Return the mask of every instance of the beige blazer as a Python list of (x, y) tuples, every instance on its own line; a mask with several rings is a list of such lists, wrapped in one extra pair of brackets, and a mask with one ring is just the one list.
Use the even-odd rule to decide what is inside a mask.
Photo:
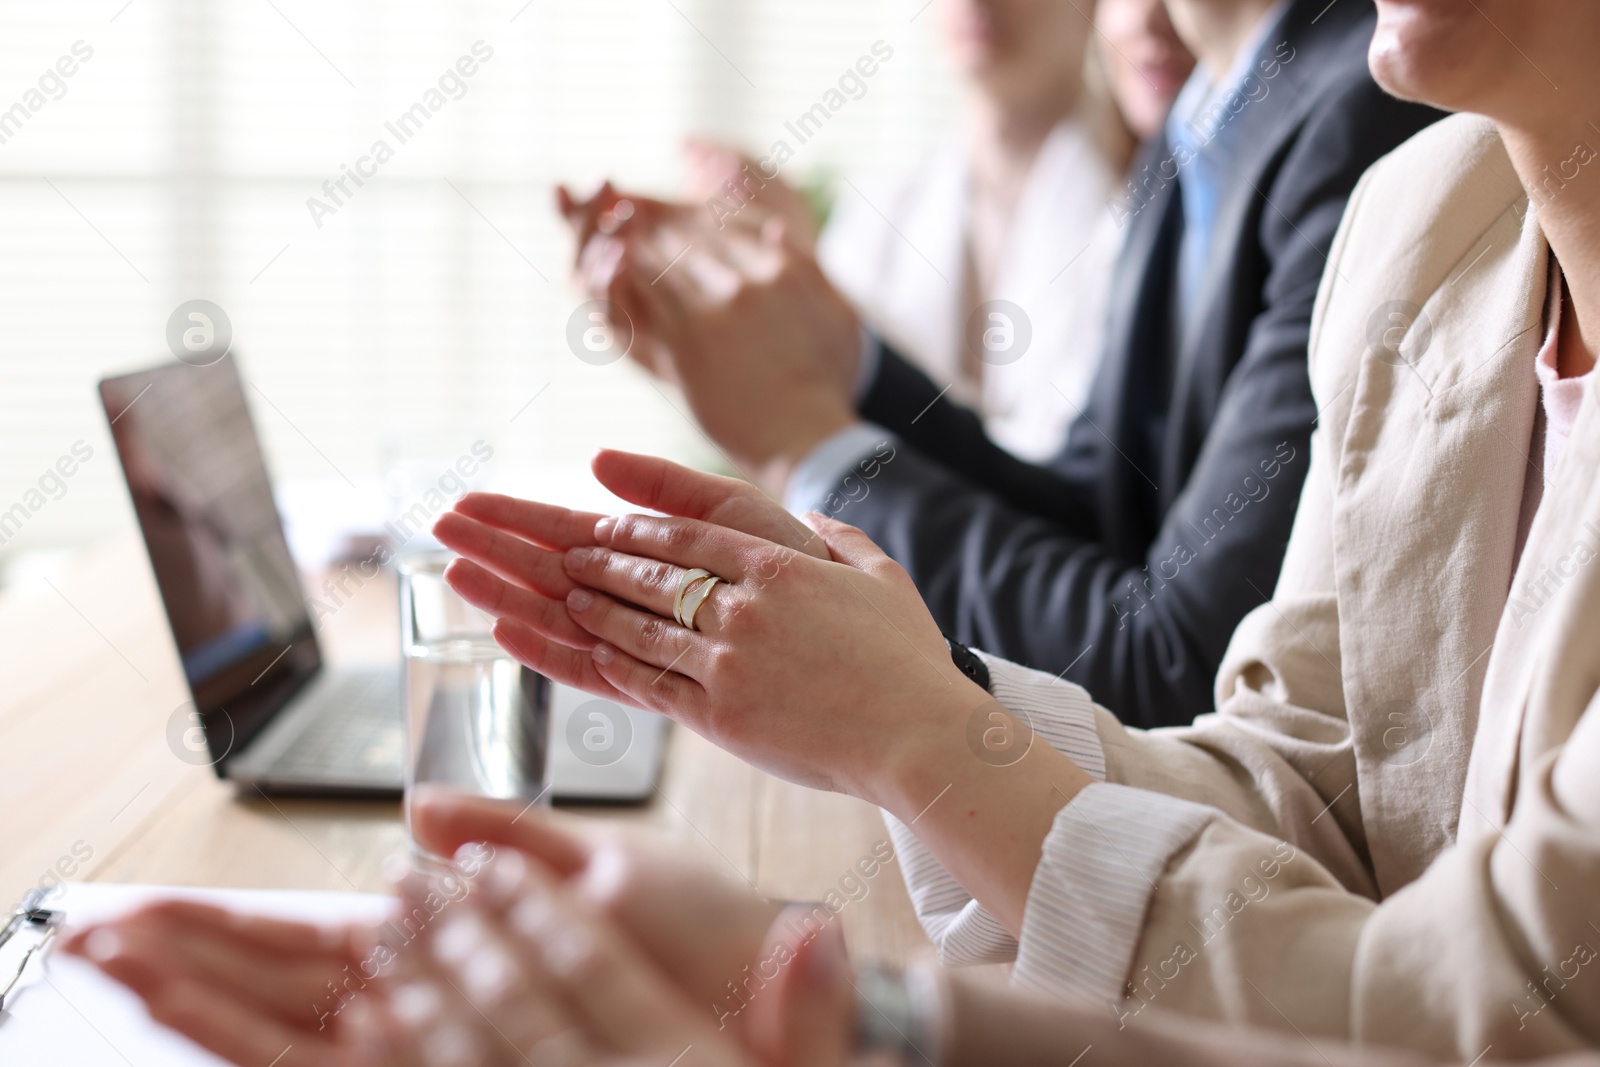
[(1549, 250), (1493, 127), (1461, 115), (1427, 130), (1372, 169), (1354, 195), (1331, 257), (1313, 326), (1312, 377), (1321, 412), (1305, 491), (1275, 596), (1240, 624), (1217, 681), (1218, 712), (1183, 730), (1140, 734), (1100, 716), (1109, 780), (1203, 801), (1225, 811), (1172, 859), (1151, 898), (1121, 1012), (1150, 1005), (1319, 1035), (1412, 1047), (1451, 1059), (1510, 1058), (1600, 1046), (1600, 445), (1600, 398), (1590, 389), (1560, 468), (1551, 472), (1518, 570), (1512, 565), (1538, 401), (1534, 364), (1542, 333)]

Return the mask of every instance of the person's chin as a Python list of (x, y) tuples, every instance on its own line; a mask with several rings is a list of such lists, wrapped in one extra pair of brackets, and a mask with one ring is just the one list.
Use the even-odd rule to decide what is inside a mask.
[(1152, 91), (1142, 81), (1136, 86), (1130, 86), (1120, 95), (1119, 106), (1127, 123), (1141, 141), (1149, 139), (1159, 133), (1163, 127), (1170, 108), (1171, 98)]
[(1139, 65), (1143, 81), (1148, 85), (1164, 104), (1163, 110), (1168, 108), (1181, 90), (1189, 75), (1189, 68), (1176, 63), (1156, 61)]
[(999, 64), (1001, 57), (1000, 43), (994, 26), (987, 20), (974, 17), (960, 20), (946, 27), (947, 39), (946, 43), (958, 68), (970, 75), (980, 73)]
[(1472, 15), (1472, 9), (1453, 0), (1377, 0), (1378, 20), (1369, 51), (1369, 64), (1374, 77), (1382, 88), (1399, 98), (1433, 104), (1448, 109), (1461, 107), (1456, 84), (1465, 72), (1462, 60), (1470, 50), (1470, 36), (1463, 24), (1464, 17)]
[(991, 80), (1009, 75), (1013, 65), (1007, 62), (1008, 58), (992, 39), (986, 38), (964, 40), (956, 55), (956, 66), (969, 77), (978, 80)]

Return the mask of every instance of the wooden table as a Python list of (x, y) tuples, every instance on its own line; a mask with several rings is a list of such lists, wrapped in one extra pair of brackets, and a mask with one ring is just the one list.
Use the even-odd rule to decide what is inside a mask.
[[(79, 880), (246, 887), (382, 891), (382, 862), (405, 846), (397, 802), (246, 799), (208, 768), (185, 763), (168, 743), (169, 720), (185, 714), (186, 690), (142, 546), (130, 532), (85, 552), (68, 576), (47, 585), (7, 591), (0, 603), (0, 895), (7, 908), (29, 888), (55, 876)], [(875, 809), (850, 798), (796, 787), (747, 766), (685, 729), (674, 728), (660, 792), (652, 803), (636, 808), (563, 808), (556, 817), (576, 823), (600, 819), (626, 822), (699, 851), (764, 894), (787, 899), (818, 899), (888, 836)], [(926, 947), (897, 868), (890, 865), (842, 912), (853, 956), (859, 960), (901, 960)], [(398, 644), (393, 585), (374, 581), (323, 623), (324, 652), (335, 662), (392, 661)]]

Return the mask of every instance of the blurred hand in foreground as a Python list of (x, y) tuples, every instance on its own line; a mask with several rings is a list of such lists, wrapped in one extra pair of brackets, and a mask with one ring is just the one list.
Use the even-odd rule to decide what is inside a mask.
[[(445, 1067), (546, 1062), (580, 1063), (667, 1062), (692, 1047), (682, 1064), (843, 1064), (852, 1008), (840, 928), (781, 919), (780, 908), (664, 848), (563, 834), (538, 815), (517, 816), (520, 806), (436, 792), (419, 797), (413, 823), (424, 846), (435, 850), (465, 835), (501, 845), (466, 842), (449, 874), (407, 874), (394, 922), (323, 927), (253, 916), (191, 902), (166, 900), (73, 933), (65, 950), (87, 958), (142, 997), (153, 1017), (235, 1064), (289, 1067)], [(776, 961), (779, 969), (746, 1004), (730, 999), (731, 984)]]

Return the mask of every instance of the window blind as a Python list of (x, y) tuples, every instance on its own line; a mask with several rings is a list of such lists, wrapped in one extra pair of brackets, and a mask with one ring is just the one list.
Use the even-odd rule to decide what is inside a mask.
[[(0, 555), (85, 542), (131, 521), (93, 383), (100, 375), (168, 359), (166, 321), (181, 302), (206, 298), (225, 310), (274, 478), (337, 510), (348, 500), (380, 498), (396, 472), (447, 464), (482, 439), (494, 447), (493, 483), (509, 491), (556, 492), (580, 483), (587, 456), (601, 444), (640, 449), (714, 466), (723, 461), (687, 419), (684, 402), (624, 364), (596, 367), (574, 358), (565, 341), (568, 318), (581, 300), (565, 281), (571, 245), (550, 204), (555, 181), (586, 187), (605, 175), (664, 194), (679, 188), (683, 137), (708, 132), (764, 155), (780, 139), (794, 150), (784, 176), (864, 172), (911, 163), (948, 127), (955, 95), (924, 0), (455, 0), (376, 4), (354, 0), (6, 0), (0, 9), (0, 323), (0, 517), (20, 502), (27, 514), (0, 526)], [(800, 115), (845, 100), (802, 145), (789, 129)], [(893, 51), (870, 78), (844, 78), (875, 46)], [(75, 446), (93, 451), (69, 478), (44, 478)]]

